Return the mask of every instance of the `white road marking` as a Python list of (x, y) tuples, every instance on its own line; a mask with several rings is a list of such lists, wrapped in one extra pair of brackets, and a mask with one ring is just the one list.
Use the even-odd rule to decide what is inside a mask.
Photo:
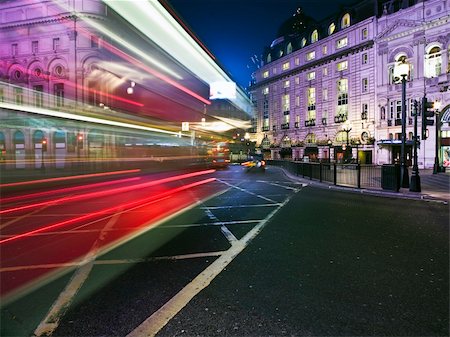
[(224, 183), (225, 184), (241, 191), (257, 197), (275, 204), (275, 203), (279, 203), (278, 202), (271, 199), (267, 198), (263, 196), (252, 192), (239, 187), (235, 185), (230, 184), (222, 180), (218, 179), (217, 180)]
[(219, 209), (228, 209), (243, 208), (262, 207), (275, 207), (281, 205), (281, 203), (276, 203), (274, 204), (258, 204), (250, 205), (252, 204), (244, 205), (232, 205), (220, 206), (216, 206), (200, 207), (200, 209), (208, 209), (212, 210)]
[(242, 252), (245, 248), (260, 232), (272, 217), (289, 201), (292, 196), (289, 196), (286, 200), (257, 225), (252, 229), (241, 239), (234, 242), (229, 250), (228, 250), (209, 266), (170, 300), (162, 306), (159, 310), (154, 313), (135, 329), (126, 336), (133, 337), (154, 336), (182, 309), (202, 290), (208, 286), (212, 281), (228, 264), (232, 262), (234, 258)]
[(88, 277), (93, 267), (94, 261), (101, 246), (101, 242), (104, 240), (106, 231), (116, 224), (122, 212), (119, 211), (107, 222), (102, 231), (100, 231), (98, 239), (94, 243), (91, 249), (80, 266), (76, 271), (67, 285), (53, 304), (45, 317), (34, 331), (34, 336), (51, 335), (58, 326), (60, 320), (64, 315), (81, 287)]
[(207, 208), (206, 207), (205, 212), (211, 220), (217, 221), (215, 223), (221, 226), (220, 229), (221, 231), (229, 242), (232, 243), (236, 241), (237, 241), (237, 239), (231, 232), (224, 224), (224, 223), (219, 220), (211, 211), (211, 210)]

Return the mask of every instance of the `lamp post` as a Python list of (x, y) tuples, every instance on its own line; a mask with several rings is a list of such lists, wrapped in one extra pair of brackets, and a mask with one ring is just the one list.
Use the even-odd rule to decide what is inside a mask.
[(405, 188), (409, 188), (409, 181), (408, 170), (406, 162), (406, 153), (405, 149), (406, 135), (406, 82), (409, 71), (409, 66), (404, 59), (395, 66), (394, 71), (394, 78), (397, 82), (401, 79), (402, 89), (402, 105), (401, 110), (402, 114), (401, 143), (401, 150), (400, 161), (401, 165), (400, 172), (400, 178), (401, 187)]
[[(347, 156), (347, 152), (349, 148), (349, 134), (352, 129), (352, 127), (349, 121), (347, 120), (342, 126), (342, 131), (346, 132), (346, 144), (345, 148), (343, 145), (344, 155), (346, 158)], [(344, 160), (346, 159), (345, 157)]]
[(328, 139), (327, 144), (328, 144), (329, 152), (329, 157), (328, 155), (329, 159), (328, 157), (330, 164), (331, 162), (331, 151), (332, 143), (331, 139)]
[(356, 161), (357, 165), (359, 163), (358, 150), (360, 143), (359, 139), (358, 138), (355, 142), (356, 148)]
[(440, 101), (435, 101), (433, 107), (434, 107), (436, 111), (435, 112), (435, 140), (435, 161), (433, 169), (433, 174), (437, 174), (440, 170), (439, 159), (439, 146), (440, 148), (439, 135), (440, 124), (439, 115), (439, 111), (441, 103)]
[(418, 101), (414, 99), (414, 140), (413, 138), (414, 143), (413, 162), (413, 166), (411, 178), (410, 191), (415, 192), (421, 192), (421, 185), (419, 171), (418, 167), (417, 146), (418, 141), (417, 126), (418, 105)]

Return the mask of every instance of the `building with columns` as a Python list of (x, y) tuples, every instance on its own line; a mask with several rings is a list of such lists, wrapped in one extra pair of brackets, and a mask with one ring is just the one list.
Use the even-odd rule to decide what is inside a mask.
[[(429, 168), (434, 166), (436, 144), (439, 152), (439, 164), (444, 165), (448, 159), (449, 106), (450, 102), (448, 57), (449, 53), (450, 1), (382, 1), (366, 0), (344, 8), (332, 16), (318, 23), (299, 10), (279, 28), (278, 37), (263, 53), (263, 64), (254, 74), (254, 82), (250, 88), (256, 107), (257, 126), (254, 138), (259, 146), (272, 158), (287, 158), (297, 160), (334, 160), (341, 162), (358, 161), (367, 164), (397, 163), (400, 154), (401, 132), (401, 85), (394, 81), (394, 66), (407, 61), (409, 68), (406, 89), (407, 110), (406, 127), (406, 145), (407, 161), (411, 162), (413, 134), (412, 108), (415, 100), (419, 101), (426, 93), (428, 100), (440, 102), (438, 138), (436, 142), (436, 124), (428, 127), (428, 138), (421, 141), (419, 151), (419, 166)], [(419, 134), (421, 126), (421, 117), (419, 117)]]

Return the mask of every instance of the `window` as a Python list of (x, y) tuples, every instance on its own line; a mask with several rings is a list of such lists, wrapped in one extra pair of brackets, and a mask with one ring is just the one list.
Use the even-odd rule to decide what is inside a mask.
[(316, 118), (316, 93), (315, 88), (312, 87), (307, 89), (307, 95), (308, 99), (307, 106), (307, 120), (311, 120)]
[(58, 38), (53, 38), (53, 51), (55, 51), (55, 52), (59, 50), (60, 46), (60, 39)]
[(270, 63), (272, 61), (271, 58), (271, 54), (270, 53), (268, 54), (266, 59), (267, 63)]
[(341, 39), (336, 42), (336, 48), (339, 49), (344, 47), (347, 46), (348, 42), (348, 39), (349, 38), (345, 37)]
[(16, 105), (22, 105), (23, 103), (23, 88), (18, 87), (14, 87), (13, 94), (14, 96), (14, 100)]
[(329, 35), (333, 34), (336, 28), (336, 25), (333, 23), (331, 23), (328, 28), (328, 35)]
[(282, 64), (282, 69), (284, 70), (288, 70), (290, 67), (290, 63), (288, 62), (286, 62)]
[(61, 107), (64, 106), (64, 84), (62, 83), (58, 83), (54, 85), (55, 104), (57, 107)]
[(288, 94), (286, 94), (282, 96), (282, 106), (283, 112), (286, 112), (290, 111), (290, 95)]
[(429, 78), (436, 77), (440, 75), (442, 66), (441, 49), (436, 46), (431, 48), (425, 56), (425, 76)]
[(300, 106), (300, 97), (298, 94), (295, 98), (295, 106), (298, 107)]
[(367, 120), (368, 118), (368, 105), (367, 103), (363, 103), (362, 105), (361, 114), (361, 119), (363, 120)]
[(290, 80), (285, 80), (287, 81), (284, 81), (283, 87), (285, 88), (289, 88), (290, 86)]
[(322, 74), (323, 76), (327, 76), (328, 74), (328, 68), (326, 67), (325, 66), (322, 70)]
[(322, 48), (322, 54), (325, 55), (327, 54), (327, 45), (324, 45)]
[(36, 107), (42, 107), (43, 105), (43, 85), (35, 85), (37, 86), (33, 86), (34, 94), (33, 92), (34, 99), (34, 103)]
[(368, 37), (368, 30), (367, 28), (363, 28), (361, 32), (361, 38), (362, 40), (366, 40)]
[(362, 55), (362, 64), (367, 64), (368, 62), (368, 55), (369, 54), (365, 53), (363, 54)]
[(380, 118), (381, 120), (385, 120), (386, 118), (386, 113), (385, 108), (384, 106), (380, 108)]
[(297, 56), (295, 59), (295, 64), (297, 67), (300, 63), (300, 60)]
[(342, 71), (347, 69), (348, 67), (348, 61), (341, 61), (343, 62), (339, 62), (337, 65), (337, 71)]
[(315, 72), (311, 72), (307, 74), (307, 79), (310, 80), (314, 80), (315, 78)]
[(15, 43), (11, 45), (11, 55), (13, 56), (17, 56), (18, 54), (18, 45), (19, 44)]
[(368, 90), (368, 78), (363, 78), (362, 81), (362, 92), (367, 92)]
[(99, 46), (99, 38), (96, 36), (95, 35), (91, 35), (91, 48), (98, 48)]
[(4, 94), (4, 87), (2, 86), (0, 86), (0, 102), (4, 102), (4, 97), (5, 99)]
[(302, 38), (301, 43), (301, 47), (304, 47), (305, 46), (307, 41), (306, 42), (306, 38)]
[(264, 95), (268, 95), (269, 91), (269, 87), (265, 87), (264, 89), (263, 87), (262, 94)]
[(298, 85), (299, 85), (300, 81), (300, 79), (298, 75), (296, 78), (295, 76), (295, 84)]
[(38, 52), (38, 41), (32, 41), (32, 52), (33, 54), (37, 54)]
[(306, 54), (306, 60), (309, 61), (314, 59), (315, 57), (315, 51), (312, 51)]
[(346, 28), (350, 26), (350, 16), (347, 12), (342, 18), (341, 23), (341, 28)]
[(337, 99), (337, 115), (342, 115), (347, 116), (348, 112), (348, 80), (346, 79), (340, 79), (337, 83), (337, 94), (338, 92)]
[(318, 31), (316, 30), (314, 30), (311, 35), (311, 43), (317, 42), (318, 40)]
[(269, 71), (264, 71), (263, 74), (263, 78), (268, 78), (269, 76)]
[(292, 43), (289, 43), (286, 48), (286, 53), (288, 54), (292, 53), (293, 49), (292, 47)]
[(328, 90), (327, 88), (323, 88), (322, 97), (323, 95), (323, 100), (326, 101), (328, 100)]

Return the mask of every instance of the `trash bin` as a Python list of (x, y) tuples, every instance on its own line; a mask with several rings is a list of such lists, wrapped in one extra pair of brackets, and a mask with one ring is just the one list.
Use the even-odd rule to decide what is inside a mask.
[(381, 185), (382, 189), (396, 191), (394, 192), (398, 192), (400, 188), (400, 166), (395, 164), (383, 164), (382, 166), (381, 179)]

